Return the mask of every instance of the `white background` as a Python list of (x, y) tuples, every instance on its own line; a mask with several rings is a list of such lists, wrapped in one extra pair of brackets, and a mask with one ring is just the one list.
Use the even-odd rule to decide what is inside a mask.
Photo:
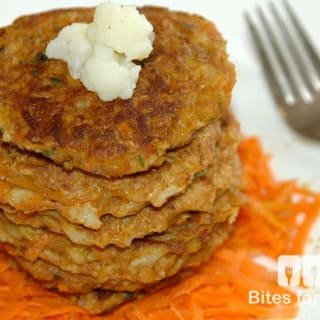
[[(285, 124), (278, 113), (263, 76), (244, 21), (243, 14), (245, 10), (253, 12), (257, 4), (266, 7), (266, 2), (262, 0), (175, 0), (140, 0), (130, 1), (122, 0), (121, 4), (134, 4), (139, 5), (150, 4), (164, 6), (171, 8), (200, 14), (215, 22), (218, 27), (228, 41), (228, 49), (231, 59), (235, 63), (237, 71), (237, 82), (234, 92), (232, 106), (240, 121), (244, 135), (257, 135), (262, 141), (266, 151), (273, 155), (272, 165), (276, 174), (279, 178), (294, 178), (320, 191), (320, 143), (309, 141), (293, 133)], [(21, 15), (59, 7), (82, 6), (92, 6), (102, 1), (76, 0), (23, 0), (0, 0), (0, 25), (5, 25), (11, 23), (13, 19)], [(320, 0), (288, 0), (303, 20), (305, 26), (312, 36), (319, 49), (320, 43)], [(306, 308), (306, 313), (300, 317), (304, 320), (310, 319), (314, 320), (320, 319), (320, 306), (316, 308)], [(281, 4), (280, 0), (274, 2)]]

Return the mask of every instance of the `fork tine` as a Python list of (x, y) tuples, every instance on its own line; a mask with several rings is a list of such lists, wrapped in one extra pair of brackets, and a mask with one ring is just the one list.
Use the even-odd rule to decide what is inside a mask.
[(283, 3), (287, 11), (292, 23), (294, 26), (301, 39), (305, 46), (308, 53), (319, 76), (320, 76), (320, 58), (318, 52), (315, 48), (310, 38), (301, 23), (289, 4), (287, 0), (283, 0)]
[(308, 70), (304, 62), (304, 58), (297, 48), (297, 45), (296, 45), (291, 32), (288, 29), (286, 25), (280, 15), (279, 12), (273, 2), (270, 2), (269, 5), (271, 12), (280, 29), (283, 35), (283, 39), (284, 39), (294, 58), (294, 61), (298, 68), (303, 79), (305, 83), (306, 88), (310, 91), (308, 92), (314, 93), (315, 89), (310, 78), (310, 74), (306, 71)]
[(272, 66), (271, 60), (263, 43), (262, 38), (257, 29), (253, 21), (248, 12), (245, 12), (244, 16), (255, 43), (256, 45), (257, 52), (262, 63), (266, 77), (272, 93), (276, 101), (280, 105), (285, 105), (285, 100), (284, 96), (281, 91), (279, 82), (276, 74)]
[[(300, 69), (296, 65), (296, 60), (291, 51), (286, 42), (283, 46), (283, 39), (286, 35), (285, 31), (278, 36), (277, 33), (280, 26), (275, 16), (268, 18), (259, 6), (257, 12), (257, 22), (255, 22), (254, 16), (245, 11), (245, 19), (253, 39), (254, 44), (264, 69), (264, 74), (269, 85), (276, 103), (280, 111), (290, 126), (302, 135), (309, 138), (320, 140), (320, 129), (319, 125), (320, 115), (320, 110), (319, 106), (320, 98), (320, 94), (318, 94), (318, 87), (313, 91), (307, 93), (308, 87), (303, 83), (303, 76), (299, 73)], [(299, 47), (297, 54), (301, 54), (305, 58), (304, 62), (310, 70), (311, 77), (310, 81), (315, 79), (316, 74), (310, 64), (316, 63), (320, 70), (319, 56), (311, 61), (306, 57), (307, 53), (304, 54), (303, 45), (306, 46), (304, 41), (297, 34)], [(289, 16), (289, 9), (287, 14), (290, 24), (289, 30), (294, 27)], [(317, 57), (317, 54), (308, 48), (308, 53), (313, 52)], [(275, 27), (271, 26), (271, 21), (275, 23)], [(317, 79), (317, 84), (320, 79), (320, 75)]]
[(267, 35), (270, 40), (273, 49), (278, 59), (280, 65), (282, 69), (286, 76), (286, 78), (289, 84), (293, 94), (295, 97), (295, 99), (299, 99), (297, 98), (300, 97), (299, 88), (295, 80), (295, 77), (290, 66), (287, 61), (286, 57), (284, 56), (283, 51), (280, 46), (277, 39), (276, 38), (273, 31), (270, 26), (270, 24), (267, 19), (260, 7), (257, 8), (258, 15), (262, 23), (263, 28), (265, 29)]

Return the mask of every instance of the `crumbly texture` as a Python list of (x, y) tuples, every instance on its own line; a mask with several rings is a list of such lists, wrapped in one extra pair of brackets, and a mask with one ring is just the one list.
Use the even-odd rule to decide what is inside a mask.
[(147, 170), (162, 159), (167, 150), (179, 147), (189, 142), (194, 132), (211, 122), (218, 120), (222, 112), (227, 108), (235, 78), (233, 65), (229, 62), (225, 49), (225, 42), (213, 24), (198, 16), (152, 7), (147, 7), (139, 9), (153, 25), (155, 33), (154, 48), (150, 57), (143, 62), (139, 80), (133, 96), (130, 100), (115, 100), (111, 102), (103, 102), (93, 93), (87, 91), (80, 82), (69, 75), (66, 63), (59, 60), (47, 60), (43, 54), (47, 44), (65, 26), (73, 22), (91, 22), (93, 9), (58, 10), (19, 18), (11, 26), (0, 29), (0, 47), (4, 48), (0, 53), (0, 126), (2, 133), (2, 139), (19, 147), (41, 153), (69, 170), (74, 167), (99, 175), (116, 177)]

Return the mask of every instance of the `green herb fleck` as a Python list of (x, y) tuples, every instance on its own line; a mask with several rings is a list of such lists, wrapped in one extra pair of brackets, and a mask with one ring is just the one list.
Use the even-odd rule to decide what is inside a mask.
[(141, 167), (144, 167), (145, 165), (144, 161), (141, 155), (138, 155), (138, 162), (140, 163)]
[(124, 294), (123, 294), (125, 298), (132, 298), (134, 294), (133, 292), (124, 292)]
[(174, 152), (169, 152), (167, 155), (168, 159), (171, 161), (172, 160), (176, 160), (176, 153)]
[(1, 45), (3, 46), (0, 46), (0, 53), (2, 53), (5, 49), (5, 45)]
[(54, 278), (57, 280), (60, 280), (64, 278), (59, 274), (55, 273), (57, 274), (54, 274)]
[(91, 248), (86, 246), (84, 249), (84, 254), (88, 255), (89, 254), (92, 252)]
[(63, 81), (62, 79), (54, 77), (51, 77), (50, 80), (53, 84), (54, 85), (58, 87), (62, 86), (64, 82)]
[(199, 179), (205, 175), (205, 172), (203, 171), (202, 171), (195, 173), (193, 176), (193, 181), (195, 181)]
[(43, 155), (49, 158), (52, 158), (55, 152), (55, 150), (49, 150), (51, 149), (47, 150), (43, 150), (42, 153)]
[(195, 28), (195, 26), (193, 24), (189, 23), (185, 23), (187, 22), (183, 23), (183, 24), (187, 29), (194, 30)]
[(39, 53), (38, 55), (34, 57), (32, 61), (33, 63), (44, 62), (48, 60), (48, 57), (43, 53)]

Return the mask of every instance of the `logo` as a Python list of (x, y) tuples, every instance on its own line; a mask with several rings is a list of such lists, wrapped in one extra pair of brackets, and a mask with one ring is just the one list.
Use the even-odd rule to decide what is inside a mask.
[(295, 300), (298, 305), (309, 305), (313, 304), (316, 305), (320, 304), (320, 293), (316, 290), (306, 290), (300, 286), (303, 285), (308, 288), (320, 288), (320, 255), (307, 255), (303, 256), (293, 255), (283, 255), (278, 257), (278, 264), (274, 266), (274, 271), (277, 267), (278, 275), (278, 286), (291, 288), (290, 292), (282, 293), (266, 290), (248, 290), (248, 302), (250, 305), (261, 304), (263, 305), (268, 304), (272, 304), (276, 305), (280, 304), (284, 305), (293, 303)]
[(302, 284), (307, 287), (320, 287), (320, 255), (307, 255), (303, 256), (293, 255), (283, 255), (278, 257), (278, 285), (284, 287), (297, 287)]

